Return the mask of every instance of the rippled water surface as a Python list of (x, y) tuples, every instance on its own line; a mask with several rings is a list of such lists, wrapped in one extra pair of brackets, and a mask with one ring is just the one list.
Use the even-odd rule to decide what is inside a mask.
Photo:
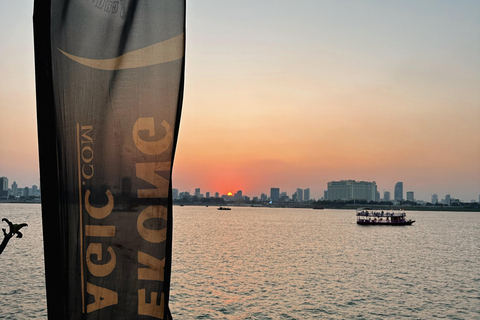
[[(43, 245), (41, 215), (41, 209), (39, 204), (0, 204), (0, 220), (6, 218), (14, 224), (26, 223), (29, 225), (20, 230), (23, 235), (22, 238), (11, 238), (2, 254), (0, 256), (0, 319), (32, 319), (39, 318), (46, 319), (47, 312), (46, 307), (46, 297), (44, 271)], [(1, 229), (5, 228), (8, 233), (9, 228), (6, 222), (1, 222)], [(3, 232), (1, 231), (0, 239), (3, 240)]]
[(457, 319), (480, 319), (480, 213), (449, 213), (413, 212), (408, 216), (417, 221), (413, 226), (396, 227), (356, 225), (355, 211), (270, 208), (234, 208), (230, 211), (219, 211), (214, 208), (180, 207), (175, 209), (174, 257), (171, 308), (178, 319), (430, 319), (438, 318)]
[[(327, 210), (268, 208), (234, 208), (230, 211), (219, 211), (214, 207), (174, 207), (174, 228), (172, 282), (170, 306), (175, 320), (192, 319), (480, 319), (480, 213), (410, 212), (408, 216), (416, 221), (413, 226), (396, 227), (386, 226), (357, 226), (354, 210)], [(40, 205), (0, 204), (0, 217), (6, 217), (16, 223), (27, 222), (29, 227), (22, 229), (25, 238), (11, 240), (5, 251), (0, 257), (0, 319), (46, 318), (40, 211)]]

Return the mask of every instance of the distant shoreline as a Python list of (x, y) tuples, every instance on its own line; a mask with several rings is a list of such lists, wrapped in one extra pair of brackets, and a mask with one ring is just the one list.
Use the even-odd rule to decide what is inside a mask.
[[(453, 212), (480, 212), (480, 207), (447, 206), (395, 206), (373, 205), (336, 205), (338, 206), (324, 205), (323, 209), (355, 210), (359, 208), (366, 207), (376, 210), (385, 210), (383, 211), (394, 210), (419, 211), (431, 211), (436, 212), (440, 211)], [(259, 205), (228, 203), (226, 203), (221, 206), (236, 207), (244, 207), (267, 208), (283, 208), (290, 209), (288, 208), (313, 209), (321, 212), (322, 208), (314, 208), (319, 206), (317, 205)], [(41, 202), (26, 202), (18, 201), (0, 200), (0, 204), (8, 203), (9, 204), (41, 204)], [(204, 207), (208, 205), (199, 203), (187, 204), (182, 204), (174, 203), (173, 206), (199, 206)], [(217, 207), (221, 205), (209, 204), (210, 207)]]
[(40, 201), (36, 202), (28, 201), (21, 201), (5, 200), (0, 200), (0, 204), (7, 203), (24, 204), (41, 204), (41, 202)]
[[(370, 208), (373, 210), (381, 210), (388, 211), (395, 210), (418, 211), (432, 211), (436, 212), (440, 211), (455, 212), (480, 212), (480, 207), (474, 207), (448, 206), (441, 207), (439, 206), (393, 206), (371, 205), (348, 205), (330, 206), (326, 205), (328, 206), (323, 206), (323, 209), (355, 210), (359, 208), (366, 207)], [(284, 205), (286, 206), (278, 205), (262, 205), (240, 204), (230, 204), (226, 203), (221, 206), (234, 207), (244, 207), (267, 208), (284, 208), (288, 209), (292, 208), (307, 209), (313, 209), (319, 211), (323, 210), (320, 208), (313, 208), (318, 205), (302, 205), (304, 206), (296, 205)], [(192, 204), (174, 204), (174, 206), (199, 206), (204, 207), (208, 205), (198, 203)], [(219, 205), (213, 205), (209, 204), (208, 206), (213, 207), (219, 207)]]

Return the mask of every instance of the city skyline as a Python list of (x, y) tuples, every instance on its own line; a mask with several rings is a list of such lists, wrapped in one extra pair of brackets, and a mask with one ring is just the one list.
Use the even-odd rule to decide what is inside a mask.
[[(429, 200), (432, 194), (452, 196), (467, 201), (478, 198), (480, 191), (480, 96), (478, 89), (480, 83), (479, 2), (395, 1), (346, 2), (328, 1), (276, 1), (274, 5), (248, 0), (239, 3), (200, 0), (187, 3), (187, 43), (184, 103), (173, 172), (173, 185), (181, 190), (198, 184), (206, 189), (224, 192), (242, 190), (247, 194), (257, 194), (273, 185), (283, 186), (289, 193), (301, 186), (310, 186), (312, 198), (321, 198), (328, 181), (347, 179), (377, 182), (379, 192), (390, 191), (393, 199), (395, 182), (404, 181), (405, 191), (414, 191), (416, 198)], [(39, 185), (33, 54), (32, 0), (21, 0), (2, 3), (0, 24), (6, 32), (0, 34), (0, 156), (0, 174), (14, 177), (19, 185)]]
[[(367, 200), (372, 200), (376, 201), (380, 200), (385, 201), (396, 200), (421, 201), (435, 203), (445, 199), (438, 198), (439, 194), (437, 193), (431, 193), (429, 198), (418, 198), (414, 190), (407, 189), (403, 190), (403, 181), (396, 182), (392, 192), (391, 192), (386, 189), (377, 189), (376, 181), (357, 181), (349, 179), (328, 182), (325, 189), (321, 190), (314, 190), (315, 192), (311, 193), (312, 189), (310, 188), (301, 188), (297, 187), (292, 190), (287, 190), (280, 187), (269, 187), (270, 193), (267, 189), (257, 194), (252, 195), (245, 193), (245, 196), (261, 198), (259, 197), (263, 194), (269, 195), (273, 189), (278, 189), (278, 197), (285, 196), (290, 197), (299, 192), (303, 192), (299, 199), (303, 200), (304, 191), (308, 196), (308, 200), (318, 200), (322, 199), (327, 200), (324, 196), (330, 183), (335, 182), (347, 182), (351, 181), (359, 183), (363, 183), (366, 182), (375, 184), (375, 190), (378, 194), (376, 199), (364, 199)], [(238, 191), (242, 197), (243, 189), (231, 190), (221, 193), (216, 190), (205, 191), (205, 195), (201, 192), (202, 188), (195, 187), (193, 194), (190, 189), (181, 191), (178, 187), (173, 186), (173, 198), (180, 193), (187, 192), (191, 195), (197, 196), (201, 195), (207, 197), (235, 196)], [(26, 185), (23, 187), (18, 184), (16, 180), (10, 181), (8, 176), (0, 176), (0, 192), (5, 190), (5, 185), (8, 186), (6, 190), (11, 191), (15, 190), (34, 189), (36, 194), (40, 196), (39, 184)], [(448, 192), (444, 194), (446, 200), (452, 198), (466, 203), (471, 202), (480, 202), (480, 192), (476, 198), (464, 199), (454, 193)], [(396, 194), (398, 186), (401, 186), (400, 199)], [(313, 194), (319, 195), (316, 197), (311, 195)], [(390, 198), (393, 193), (394, 195), (393, 199)], [(439, 197), (443, 196), (441, 193)]]
[[(377, 190), (380, 199), (385, 199), (385, 193), (388, 193), (388, 200), (397, 200), (397, 187), (400, 186), (401, 199), (406, 200), (407, 196), (407, 192), (413, 192), (415, 195), (415, 200), (419, 201), (432, 202), (432, 196), (451, 196), (463, 202), (472, 202), (470, 201), (480, 202), (480, 190), (476, 195), (474, 190), (472, 193), (473, 197), (469, 198), (462, 197), (462, 195), (453, 191), (439, 192), (432, 192), (420, 195), (412, 188), (405, 188), (402, 181), (395, 182), (391, 189), (380, 187), (375, 180), (366, 182), (373, 182), (378, 186)], [(298, 187), (278, 187), (280, 193), (286, 193), (290, 196), (299, 190), (299, 189), (304, 190), (308, 189), (309, 195), (311, 199), (320, 199), (324, 198), (324, 193), (328, 188), (329, 181), (327, 181), (324, 188), (312, 188), (305, 186), (302, 188)], [(210, 190), (205, 192), (213, 194), (216, 192), (220, 194), (220, 196), (239, 191), (245, 192), (245, 194), (259, 196), (263, 193), (267, 193), (272, 187), (265, 187), (263, 192), (261, 188), (255, 191), (247, 186), (245, 188), (233, 189), (223, 188), (221, 192), (217, 190)], [(10, 180), (7, 175), (0, 175), (0, 179), (5, 178), (10, 181), (8, 188), (11, 189), (11, 185), (14, 183), (25, 186), (18, 189), (36, 187), (40, 186), (39, 182), (28, 185), (21, 182), (17, 183), (17, 180)], [(194, 195), (196, 194), (199, 189), (205, 189), (196, 187), (194, 188), (188, 187), (182, 189), (175, 185), (175, 179), (173, 179), (173, 189), (186, 191)], [(354, 179), (337, 179), (332, 181), (357, 181)], [(360, 180), (356, 182), (365, 182), (365, 180)], [(289, 185), (294, 185), (294, 183), (289, 183)], [(193, 188), (195, 192), (190, 192)]]
[[(243, 195), (251, 198), (256, 197), (260, 198), (263, 193), (270, 197), (277, 199), (284, 195), (290, 198), (300, 190), (304, 191), (308, 189), (309, 199), (312, 200), (318, 200), (322, 199), (327, 200), (338, 200), (342, 198), (334, 197), (336, 199), (325, 199), (324, 195), (328, 188), (328, 184), (332, 182), (347, 182), (351, 181), (359, 183), (363, 183), (367, 181), (357, 181), (349, 179), (351, 180), (340, 180), (328, 182), (323, 191), (315, 190), (314, 194), (321, 194), (321, 196), (316, 197), (312, 195), (312, 188), (296, 188), (292, 190), (287, 190), (281, 187), (270, 187), (258, 193), (249, 193), (242, 189), (236, 190), (231, 190), (224, 192), (219, 192), (216, 190), (201, 191), (206, 190), (201, 187), (182, 189), (176, 188), (175, 185), (173, 195), (188, 192), (188, 195), (200, 197), (200, 195), (207, 198), (212, 197), (233, 196), (237, 192), (241, 192)], [(388, 191), (380, 191), (380, 189), (375, 189), (378, 193), (376, 199), (367, 198), (364, 200), (381, 201), (392, 201), (396, 200), (409, 201), (419, 201), (435, 203), (448, 198), (457, 199), (462, 202), (468, 203), (471, 202), (480, 202), (480, 193), (470, 199), (464, 199), (453, 193), (448, 193), (442, 194), (432, 193), (426, 198), (419, 198), (415, 190), (405, 189), (401, 198), (394, 199), (390, 195), (395, 193)], [(375, 181), (367, 182), (376, 184)], [(271, 197), (272, 192), (276, 195)], [(195, 192), (191, 192), (191, 190), (195, 190)], [(386, 199), (386, 194), (388, 195)]]
[(19, 185), (14, 179), (11, 183), (7, 176), (0, 175), (0, 199), (7, 197), (11, 195), (16, 197), (20, 196), (34, 196), (39, 197), (41, 192), (39, 186), (35, 184), (29, 186), (25, 186)]

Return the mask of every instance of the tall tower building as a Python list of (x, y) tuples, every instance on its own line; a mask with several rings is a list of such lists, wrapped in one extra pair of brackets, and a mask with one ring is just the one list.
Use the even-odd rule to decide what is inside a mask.
[(38, 196), (38, 187), (37, 185), (33, 185), (31, 189), (32, 191), (32, 195), (34, 196)]
[(304, 201), (309, 201), (310, 199), (310, 190), (311, 189), (307, 188), (305, 189), (304, 190)]
[(391, 197), (390, 192), (388, 191), (384, 191), (384, 201), (390, 201)]
[(297, 188), (296, 194), (297, 196), (296, 195), (296, 200), (299, 202), (303, 202), (304, 190), (300, 188)]
[(194, 196), (199, 197), (200, 197), (200, 188), (197, 188), (196, 187)]
[(280, 196), (280, 188), (271, 188), (271, 190), (270, 197), (271, 201), (278, 201)]
[(172, 199), (175, 200), (179, 198), (179, 190), (175, 188), (172, 188)]
[(210, 192), (206, 192), (206, 198), (209, 199), (210, 197)]
[(406, 200), (409, 201), (413, 202), (414, 200), (414, 192), (412, 191), (407, 191), (406, 194)]
[(18, 192), (17, 193), (18, 186), (15, 180), (12, 184), (11, 188), (12, 190), (11, 194), (16, 197)]
[(243, 194), (242, 190), (238, 190), (234, 195), (234, 200), (238, 200), (242, 199), (243, 195)]
[(8, 179), (5, 177), (0, 177), (0, 197), (5, 198), (9, 197), (8, 196)]
[(8, 191), (8, 178), (6, 177), (0, 177), (0, 191)]
[(403, 182), (398, 182), (395, 184), (394, 193), (394, 200), (396, 200), (400, 201), (404, 200), (403, 195)]
[(437, 204), (438, 202), (438, 196), (437, 194), (433, 194), (431, 199), (431, 203), (433, 204)]
[(450, 193), (449, 195), (448, 193), (445, 197), (445, 204), (450, 205), (451, 199)]

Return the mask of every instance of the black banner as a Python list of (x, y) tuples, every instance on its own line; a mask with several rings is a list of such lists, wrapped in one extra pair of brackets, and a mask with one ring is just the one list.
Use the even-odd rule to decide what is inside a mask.
[(50, 1), (36, 0), (34, 12), (37, 108), (48, 311), (50, 319), (171, 319), (168, 305), (170, 280), (172, 229), (171, 175), (182, 103), (185, 43), (185, 0), (54, 0)]

